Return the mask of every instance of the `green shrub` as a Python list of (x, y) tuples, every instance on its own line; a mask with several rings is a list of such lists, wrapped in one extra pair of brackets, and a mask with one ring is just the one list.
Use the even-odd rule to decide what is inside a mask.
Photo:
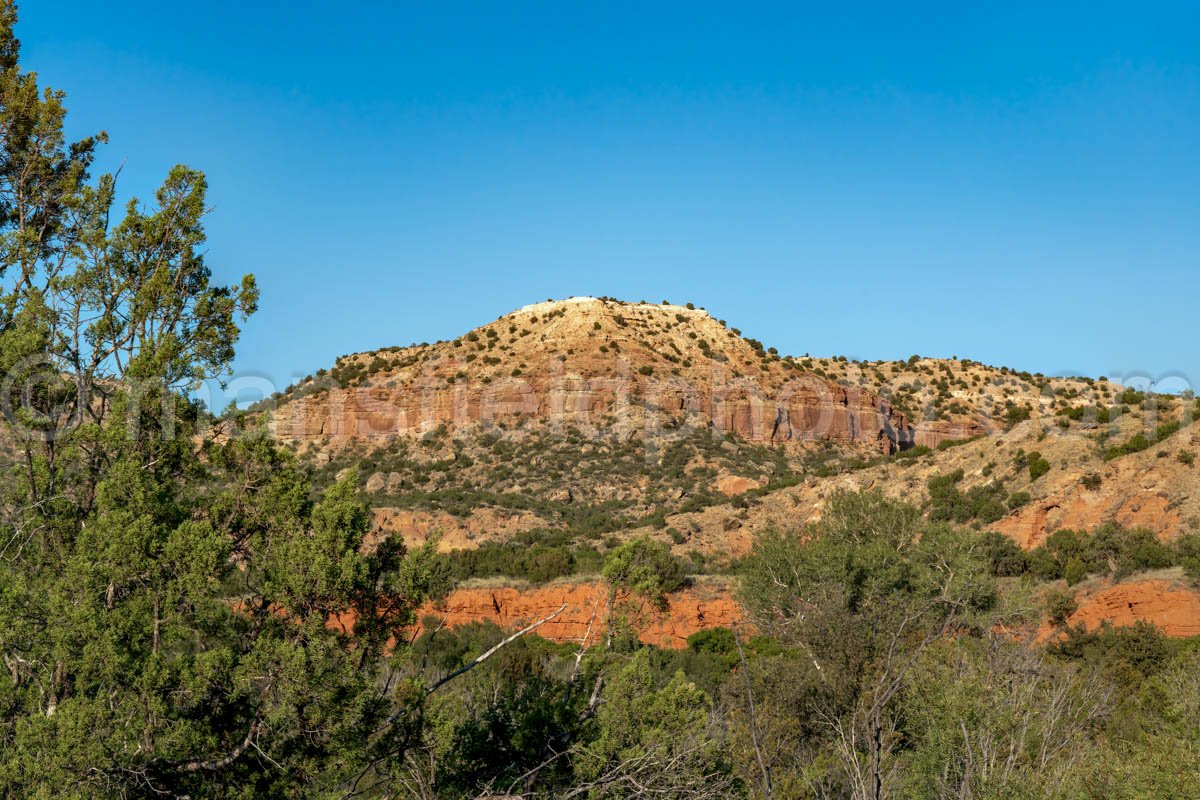
[(1016, 492), (1009, 496), (1007, 503), (1008, 508), (1014, 511), (1028, 504), (1032, 498), (1028, 492), (1020, 491)]
[(1077, 611), (1078, 606), (1074, 593), (1068, 590), (1055, 589), (1047, 592), (1044, 601), (1045, 607), (1050, 620), (1055, 625), (1064, 625), (1068, 618)]
[(1040, 546), (1028, 552), (1027, 557), (1028, 569), (1031, 574), (1044, 581), (1051, 581), (1061, 579), (1063, 573), (1062, 566), (1046, 548)]
[(1122, 394), (1118, 396), (1118, 401), (1125, 405), (1138, 405), (1143, 403), (1145, 399), (1144, 393), (1131, 388), (1125, 390)]
[(1028, 468), (1031, 480), (1035, 481), (1049, 472), (1051, 468), (1050, 463), (1036, 451), (1032, 451), (1028, 457)]
[(1173, 549), (1159, 542), (1152, 532), (1144, 528), (1128, 529), (1110, 521), (1100, 526), (1091, 534), (1069, 529), (1056, 530), (1042, 545), (1028, 553), (1028, 571), (1044, 580), (1065, 579), (1073, 585), (1090, 574), (1108, 574), (1118, 580), (1136, 572), (1162, 568), (1181, 563), (1184, 555), (1177, 547)]
[(543, 583), (559, 578), (579, 574), (594, 574), (600, 571), (602, 559), (599, 552), (589, 545), (573, 545), (568, 543), (568, 534), (560, 531), (543, 531), (524, 532), (508, 542), (487, 542), (472, 550), (457, 550), (445, 555), (451, 574), (457, 579), (502, 577), (528, 581), (532, 583)]
[(957, 485), (964, 477), (964, 472), (960, 469), (946, 475), (936, 475), (927, 480), (927, 486), (930, 496), (929, 507), (930, 519), (937, 521), (953, 521), (961, 523), (977, 520), (986, 523), (994, 522), (1005, 516), (1007, 510), (1004, 504), (1007, 494), (1002, 483), (996, 481), (973, 487), (965, 492), (960, 491)]
[(1134, 626), (1114, 627), (1105, 623), (1091, 632), (1078, 627), (1070, 630), (1065, 638), (1051, 645), (1050, 650), (1058, 656), (1082, 661), (1090, 665), (1125, 690), (1136, 690), (1144, 679), (1158, 673), (1168, 664), (1179, 648), (1179, 643), (1169, 639), (1154, 624), (1139, 620)]
[(1069, 586), (1077, 584), (1087, 578), (1088, 572), (1087, 568), (1082, 559), (1078, 557), (1073, 557), (1068, 561), (1063, 570), (1063, 576)]
[(981, 536), (980, 543), (981, 548), (988, 563), (991, 574), (997, 577), (1009, 577), (1021, 575), (1028, 571), (1029, 565), (1027, 554), (1014, 542), (1008, 537), (994, 531), (988, 531)]
[(1007, 406), (1005, 411), (1004, 418), (1005, 422), (1010, 426), (1030, 419), (1032, 412), (1029, 406), (1019, 406), (1010, 402)]
[(1140, 432), (1136, 434), (1123, 444), (1108, 448), (1104, 454), (1105, 460), (1112, 460), (1119, 457), (1143, 451), (1150, 448), (1153, 444), (1166, 438), (1177, 432), (1181, 427), (1180, 422), (1168, 422), (1158, 426), (1150, 436)]
[(1164, 568), (1176, 563), (1176, 554), (1167, 546), (1160, 542), (1152, 532), (1143, 528), (1124, 531), (1124, 536), (1112, 575), (1118, 580), (1137, 572)]
[(666, 607), (665, 595), (680, 588), (684, 584), (685, 573), (681, 562), (672, 555), (666, 546), (644, 537), (623, 543), (605, 558), (603, 569), (604, 578), (613, 587), (627, 590), (653, 601), (660, 607)]
[(558, 577), (572, 574), (574, 570), (574, 560), (570, 552), (562, 547), (532, 550), (524, 559), (525, 577), (533, 583), (544, 583)]
[(1174, 560), (1182, 566), (1186, 575), (1193, 580), (1200, 580), (1200, 534), (1186, 534), (1178, 537), (1174, 543)]

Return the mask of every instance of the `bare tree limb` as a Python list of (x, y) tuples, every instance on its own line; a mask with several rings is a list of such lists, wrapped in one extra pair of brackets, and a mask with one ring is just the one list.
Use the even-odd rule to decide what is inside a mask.
[(248, 749), (254, 744), (254, 739), (261, 725), (261, 719), (256, 717), (250, 726), (243, 740), (223, 757), (218, 759), (188, 762), (176, 768), (181, 772), (217, 771), (227, 767), (235, 761)]
[(472, 661), (460, 668), (448, 674), (434, 683), (425, 690), (426, 697), (445, 684), (474, 668), (511, 642), (532, 631), (560, 615), (568, 607), (565, 601), (555, 612), (529, 625), (506, 638)]

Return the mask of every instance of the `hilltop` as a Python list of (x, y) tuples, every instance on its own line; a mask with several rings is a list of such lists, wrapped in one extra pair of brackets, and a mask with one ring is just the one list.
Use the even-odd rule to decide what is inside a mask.
[(528, 305), (452, 340), (351, 354), (270, 399), (273, 432), (283, 441), (316, 442), (426, 434), (443, 424), (460, 428), (530, 419), (580, 426), (590, 434), (630, 435), (685, 425), (708, 428), (752, 442), (789, 445), (828, 442), (863, 452), (891, 453), (992, 432), (1037, 413), (1052, 414), (1073, 404), (1096, 405), (1111, 403), (1124, 388), (1103, 378), (1055, 378), (962, 360), (914, 357), (895, 362), (783, 355), (697, 307), (581, 297)]
[(399, 434), (426, 434), (444, 424), (459, 430), (528, 420), (576, 426), (590, 434), (626, 437), (687, 426), (709, 428), (753, 442), (772, 444), (829, 441), (859, 450), (889, 453), (910, 447), (914, 433), (906, 418), (879, 395), (861, 387), (837, 383), (749, 338), (698, 308), (665, 304), (626, 303), (605, 298), (576, 298), (527, 306), (451, 341), (392, 348), (342, 357), (329, 371), (308, 378), (279, 397), (271, 429), (282, 441), (322, 441), (343, 438), (369, 439)]

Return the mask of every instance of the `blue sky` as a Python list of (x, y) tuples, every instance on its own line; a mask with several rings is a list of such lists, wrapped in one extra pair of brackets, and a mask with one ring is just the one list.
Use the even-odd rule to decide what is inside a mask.
[(210, 264), (226, 280), (254, 271), (264, 292), (261, 310), (245, 329), (236, 367), (284, 385), (350, 351), (452, 337), (531, 301), (585, 294), (698, 304), (782, 352), (873, 358), (955, 355), (1052, 374), (1175, 376), (1200, 384), (1195, 315), (1200, 285), (1200, 7), (1194, 3), (862, 4), (847, 12), (828, 5), (401, 3), (216, 2), (183, 4), (25, 0), (19, 26), (25, 66), (68, 93), (71, 132), (109, 131), (101, 167), (123, 166), (122, 189), (145, 197), (177, 161), (205, 169), (211, 184)]

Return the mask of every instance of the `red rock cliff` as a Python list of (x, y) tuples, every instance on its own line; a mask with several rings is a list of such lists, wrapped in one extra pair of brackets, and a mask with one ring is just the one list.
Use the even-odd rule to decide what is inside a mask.
[[(453, 591), (443, 602), (429, 605), (422, 609), (418, 617), (435, 617), (443, 624), (453, 627), (471, 622), (491, 621), (506, 629), (515, 629), (550, 615), (565, 603), (567, 607), (560, 615), (537, 630), (538, 635), (557, 642), (580, 642), (595, 612), (596, 617), (591, 640), (602, 640), (605, 628), (603, 619), (608, 588), (599, 583), (578, 584), (559, 584), (526, 589), (504, 588), (470, 588)], [(727, 584), (706, 583), (699, 587), (686, 589), (668, 596), (669, 606), (665, 612), (654, 609), (644, 602), (632, 603), (634, 625), (642, 642), (668, 648), (685, 648), (687, 637), (698, 631), (716, 627), (728, 627), (743, 619), (741, 609), (733, 599)], [(617, 601), (622, 608), (629, 602), (627, 598)]]

